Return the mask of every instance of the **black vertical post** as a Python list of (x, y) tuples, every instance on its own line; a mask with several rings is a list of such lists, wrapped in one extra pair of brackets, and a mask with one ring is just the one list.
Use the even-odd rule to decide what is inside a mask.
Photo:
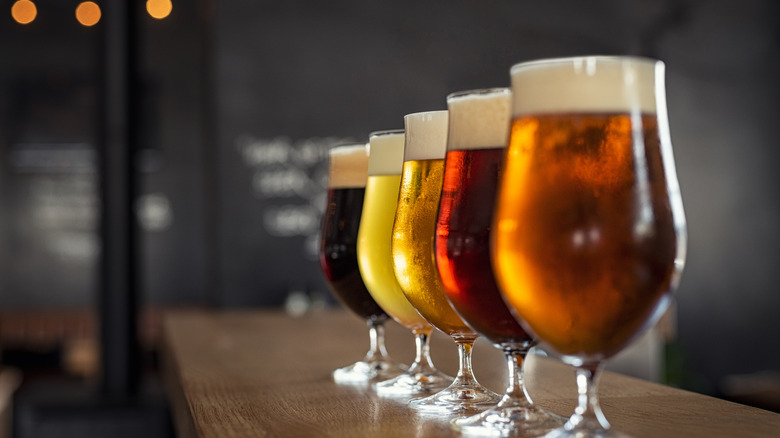
[(109, 0), (102, 3), (103, 19), (100, 25), (102, 33), (100, 52), (100, 95), (101, 119), (99, 177), (101, 208), (101, 244), (99, 306), (102, 370), (102, 389), (108, 398), (125, 398), (134, 394), (138, 385), (139, 367), (137, 332), (137, 235), (133, 204), (136, 197), (136, 176), (134, 159), (137, 137), (137, 103), (138, 97), (135, 13), (134, 4), (140, 2), (128, 0)]
[(224, 301), (221, 292), (221, 273), (220, 216), (220, 162), (216, 124), (216, 75), (215, 71), (216, 59), (215, 33), (216, 25), (216, 0), (200, 0), (199, 5), (201, 44), (202, 99), (201, 126), (203, 154), (203, 182), (202, 187), (204, 195), (204, 234), (206, 304), (212, 307), (220, 307)]

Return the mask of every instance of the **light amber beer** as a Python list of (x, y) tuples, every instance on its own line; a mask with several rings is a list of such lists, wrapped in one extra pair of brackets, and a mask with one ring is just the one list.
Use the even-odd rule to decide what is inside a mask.
[(392, 252), (395, 275), (407, 299), (429, 323), (455, 339), (474, 339), (478, 335), (465, 324), (448, 302), (441, 283), (434, 256), (434, 239), (437, 215), (443, 181), (444, 157), (446, 150), (447, 110), (406, 115), (407, 136), (400, 190), (392, 234)]
[(386, 131), (373, 134), (370, 139), (370, 152), (367, 183), (357, 242), (358, 263), (363, 280), (372, 297), (392, 318), (412, 331), (423, 330), (432, 331), (431, 327), (407, 300), (396, 279), (393, 269), (391, 251), (391, 235), (400, 186), (404, 146), (404, 131)]
[(685, 251), (685, 225), (664, 113), (659, 117), (655, 108), (665, 108), (665, 102), (657, 102), (657, 63), (645, 60), (605, 59), (585, 59), (573, 62), (544, 62), (515, 66), (512, 71), (514, 102), (511, 136), (495, 215), (493, 258), (496, 276), (507, 302), (537, 336), (576, 363), (596, 363), (617, 353), (649, 326), (666, 307), (679, 276)]

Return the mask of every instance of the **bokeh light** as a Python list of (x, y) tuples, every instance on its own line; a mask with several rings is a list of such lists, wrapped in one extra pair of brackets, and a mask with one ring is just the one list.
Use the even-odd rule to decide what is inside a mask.
[(12, 5), (11, 12), (13, 18), (17, 23), (24, 24), (28, 24), (35, 20), (37, 13), (37, 7), (32, 1), (28, 0), (18, 0)]
[(172, 9), (172, 2), (169, 0), (147, 0), (146, 5), (147, 12), (154, 18), (158, 19), (162, 19), (166, 17), (171, 13)]
[(86, 1), (79, 4), (76, 9), (75, 14), (78, 22), (84, 26), (90, 27), (98, 23), (101, 17), (101, 11), (99, 6), (95, 3), (91, 1)]

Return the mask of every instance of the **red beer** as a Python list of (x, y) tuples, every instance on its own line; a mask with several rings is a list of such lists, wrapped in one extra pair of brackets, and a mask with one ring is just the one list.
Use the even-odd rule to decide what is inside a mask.
[(447, 151), (445, 167), (445, 174), (436, 232), (436, 258), (439, 271), (447, 296), (457, 311), (472, 328), (496, 345), (526, 343), (532, 340), (510, 313), (499, 292), (491, 267), (489, 242), (495, 198), (505, 147), (496, 147), (484, 149)]

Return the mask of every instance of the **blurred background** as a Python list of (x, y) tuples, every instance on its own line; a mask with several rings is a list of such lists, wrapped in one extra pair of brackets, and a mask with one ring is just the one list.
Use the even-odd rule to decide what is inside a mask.
[[(294, 311), (339, 306), (325, 287), (316, 258), (320, 216), (324, 203), (327, 148), (347, 140), (365, 140), (371, 131), (403, 127), (403, 114), (446, 108), (445, 95), (458, 90), (509, 85), (509, 69), (514, 63), (539, 58), (593, 54), (643, 55), (666, 61), (668, 106), (675, 156), (689, 227), (688, 260), (664, 339), (662, 382), (780, 412), (780, 198), (775, 187), (780, 186), (780, 2), (773, 0), (552, 0), (544, 2), (519, 0), (379, 0), (191, 1), (137, 0), (136, 33), (138, 115), (131, 160), (123, 164), (137, 176), (138, 189), (131, 205), (140, 230), (137, 274), (142, 367), (155, 371), (160, 313), (169, 308), (286, 307)], [(5, 388), (18, 388), (50, 374), (92, 380), (100, 371), (97, 312), (100, 250), (99, 144), (102, 11), (110, 0), (0, 0), (0, 369), (17, 370)], [(3, 409), (3, 383), (0, 378), (0, 413)]]

